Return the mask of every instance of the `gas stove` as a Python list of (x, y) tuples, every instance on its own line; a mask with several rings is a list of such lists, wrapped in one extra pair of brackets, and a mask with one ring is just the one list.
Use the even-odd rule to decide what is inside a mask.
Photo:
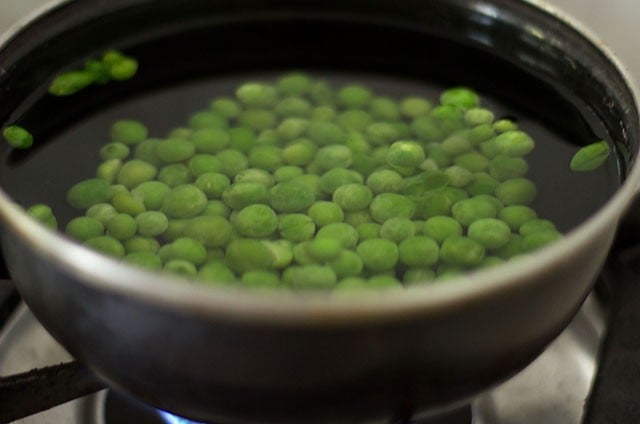
[[(470, 406), (443, 417), (430, 420), (413, 420), (408, 417), (406, 423), (425, 424), (540, 424), (564, 424), (581, 423), (585, 400), (589, 393), (595, 373), (597, 352), (604, 330), (604, 313), (599, 301), (593, 295), (587, 301), (569, 326), (534, 363), (505, 383), (477, 397)], [(95, 394), (75, 400), (41, 413), (16, 421), (19, 424), (40, 424), (55, 423), (78, 424), (173, 424), (190, 422), (164, 412), (156, 410), (111, 390), (104, 390)], [(48, 334), (24, 304), (18, 303), (2, 328), (0, 335), (0, 375), (9, 375), (71, 360), (71, 356)], [(5, 291), (10, 283), (4, 281)]]

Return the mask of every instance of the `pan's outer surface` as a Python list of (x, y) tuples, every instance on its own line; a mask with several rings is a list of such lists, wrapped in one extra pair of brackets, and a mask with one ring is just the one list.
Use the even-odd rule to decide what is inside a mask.
[[(2, 247), (20, 292), (40, 321), (70, 352), (112, 385), (145, 401), (193, 419), (238, 422), (348, 422), (356, 418), (385, 415), (442, 406), (471, 395), (517, 371), (535, 357), (563, 328), (583, 301), (606, 256), (618, 222), (640, 182), (640, 165), (634, 165), (625, 184), (604, 208), (560, 242), (520, 260), (444, 284), (379, 295), (371, 294), (356, 298), (328, 299), (311, 295), (307, 297), (255, 295), (219, 289), (206, 289), (123, 266), (47, 231), (30, 220), (0, 192), (0, 216), (4, 225)], [(434, 25), (434, 32), (446, 33), (443, 17), (465, 20), (471, 16), (509, 21), (524, 28), (523, 21), (543, 32), (538, 53), (554, 63), (555, 77), (573, 80), (571, 90), (599, 111), (607, 122), (620, 122), (610, 128), (612, 136), (624, 143), (633, 156), (637, 155), (638, 118), (634, 98), (620, 73), (597, 48), (552, 17), (524, 3), (509, 1), (379, 1), (373, 9), (362, 1), (330, 2), (310, 1), (299, 7), (295, 1), (239, 2), (180, 1), (181, 13), (216, 9), (221, 16), (244, 10), (261, 10), (266, 15), (295, 17), (298, 9), (329, 16), (368, 15), (382, 16), (415, 27)], [(66, 3), (48, 12), (39, 24), (38, 37), (47, 37), (125, 6), (171, 8), (178, 1), (81, 1)], [(33, 31), (28, 29), (0, 51), (0, 59), (7, 61), (27, 56)], [(514, 52), (531, 41), (525, 37), (508, 41)], [(10, 63), (0, 70), (0, 85), (11, 73)], [(525, 57), (513, 57), (524, 66), (537, 67)], [(476, 30), (491, 32), (491, 25), (479, 25)], [(562, 60), (553, 55), (563, 50)]]

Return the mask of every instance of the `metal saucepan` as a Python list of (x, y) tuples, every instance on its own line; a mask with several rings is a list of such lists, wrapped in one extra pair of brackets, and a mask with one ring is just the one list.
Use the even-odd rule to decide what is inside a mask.
[[(19, 112), (29, 116), (35, 134), (55, 131), (88, 111), (131, 94), (135, 88), (126, 85), (79, 94), (57, 104), (54, 114), (46, 99), (29, 109), (24, 102), (38, 96), (50, 76), (87, 56), (113, 46), (134, 49), (137, 44), (158, 41), (166, 53), (161, 60), (149, 60), (139, 79), (143, 91), (181, 77), (177, 61), (189, 60), (204, 74), (293, 67), (373, 71), (422, 79), (462, 80), (509, 99), (554, 110), (559, 93), (571, 96), (585, 113), (598, 117), (618, 147), (621, 173), (627, 180), (602, 208), (573, 230), (562, 241), (521, 259), (449, 282), (397, 292), (333, 299), (314, 293), (302, 296), (256, 294), (225, 289), (195, 287), (166, 275), (161, 276), (116, 263), (37, 225), (1, 191), (2, 248), (17, 288), (36, 316), (57, 340), (107, 384), (152, 405), (194, 419), (221, 422), (340, 422), (431, 410), (463, 400), (513, 374), (534, 359), (567, 324), (587, 295), (612, 243), (617, 225), (640, 187), (639, 126), (635, 93), (609, 53), (562, 19), (526, 2), (509, 0), (387, 0), (369, 1), (219, 0), (82, 0), (57, 3), (6, 39), (0, 49), (0, 122), (7, 122)], [(193, 44), (179, 35), (197, 28), (209, 47)], [(570, 114), (548, 115), (557, 124), (576, 125)]]

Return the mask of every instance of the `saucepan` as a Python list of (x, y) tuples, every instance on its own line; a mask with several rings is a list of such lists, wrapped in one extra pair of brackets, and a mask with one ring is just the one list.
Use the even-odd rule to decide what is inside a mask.
[[(570, 130), (585, 127), (583, 116), (598, 122), (617, 155), (621, 184), (611, 197), (556, 243), (508, 263), (437, 284), (422, 285), (405, 290), (337, 297), (312, 292), (300, 295), (252, 292), (187, 284), (181, 279), (127, 266), (91, 251), (33, 221), (13, 201), (36, 202), (41, 199), (21, 197), (21, 182), (4, 176), (0, 195), (1, 245), (13, 280), (26, 303), (46, 329), (102, 383), (152, 405), (195, 420), (219, 422), (344, 422), (433, 411), (456, 404), (501, 381), (528, 365), (566, 326), (589, 293), (611, 247), (617, 229), (640, 186), (639, 140), (640, 130), (635, 89), (609, 51), (564, 18), (525, 1), (501, 0), (310, 0), (302, 2), (291, 0), (81, 0), (56, 2), (5, 38), (0, 48), (0, 121), (3, 125), (20, 117), (41, 140), (89, 113), (134, 95), (186, 78), (280, 69), (317, 69), (375, 73), (474, 86), (540, 114), (549, 125)], [(94, 90), (61, 100), (43, 96), (50, 77), (98, 52), (114, 47), (123, 49), (140, 57), (140, 74), (130, 82)], [(30, 153), (10, 155), (5, 147), (1, 155), (15, 167), (28, 169)], [(70, 171), (86, 158), (73, 156), (65, 159)], [(49, 178), (41, 184), (53, 188), (57, 183)]]

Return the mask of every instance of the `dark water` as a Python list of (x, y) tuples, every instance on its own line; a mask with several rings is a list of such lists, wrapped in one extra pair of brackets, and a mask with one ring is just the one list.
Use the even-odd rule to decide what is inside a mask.
[[(100, 163), (99, 148), (108, 141), (109, 127), (113, 121), (124, 118), (140, 120), (148, 126), (151, 137), (163, 137), (173, 128), (186, 125), (189, 115), (205, 108), (214, 97), (232, 95), (239, 84), (248, 80), (273, 80), (280, 72), (240, 73), (177, 83), (117, 101), (90, 113), (78, 122), (71, 122), (52, 135), (38, 134), (37, 147), (26, 152), (8, 153), (5, 145), (2, 152), (2, 166), (0, 170), (0, 182), (5, 190), (21, 204), (27, 206), (37, 203), (45, 203), (52, 206), (62, 223), (78, 212), (69, 208), (64, 201), (67, 189), (80, 180), (94, 176), (96, 167)], [(537, 184), (539, 194), (533, 206), (542, 217), (552, 220), (563, 232), (571, 229), (603, 205), (621, 183), (614, 154), (602, 169), (587, 173), (577, 173), (570, 171), (568, 163), (580, 144), (587, 144), (606, 136), (605, 130), (597, 121), (585, 119), (573, 132), (570, 128), (558, 128), (514, 105), (506, 104), (481, 91), (483, 105), (494, 111), (497, 117), (509, 117), (516, 120), (520, 128), (532, 136), (536, 142), (536, 148), (528, 157), (530, 168), (528, 176)], [(398, 98), (409, 95), (423, 95), (437, 103), (440, 92), (447, 86), (440, 84), (401, 78), (350, 72), (317, 72), (312, 75), (324, 78), (337, 87), (348, 82), (363, 83), (373, 88), (378, 95), (386, 95)]]

